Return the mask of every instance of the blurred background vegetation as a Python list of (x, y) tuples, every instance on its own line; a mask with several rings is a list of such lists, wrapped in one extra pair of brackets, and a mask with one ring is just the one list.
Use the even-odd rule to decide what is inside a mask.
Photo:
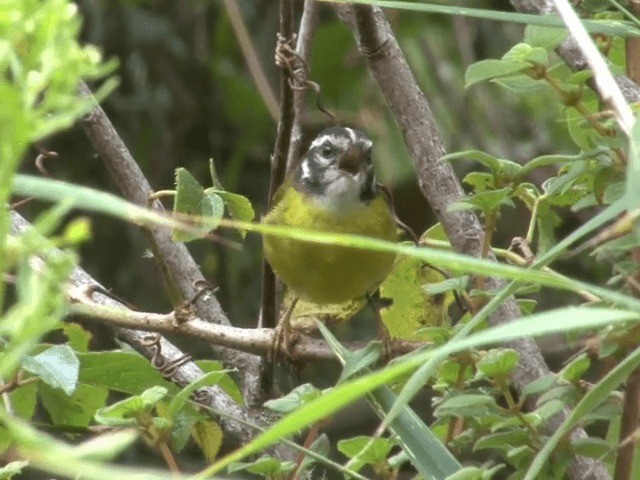
[[(83, 39), (101, 47), (106, 58), (118, 57), (120, 86), (104, 103), (105, 110), (150, 181), (153, 189), (172, 188), (175, 167), (185, 167), (204, 184), (208, 181), (208, 159), (213, 157), (225, 188), (249, 197), (260, 215), (265, 212), (270, 162), (277, 122), (250, 76), (237, 36), (238, 19), (231, 20), (229, 3), (223, 1), (81, 0), (77, 2), (84, 20)], [(523, 26), (511, 24), (413, 12), (388, 11), (389, 19), (436, 116), (448, 151), (480, 149), (521, 163), (542, 154), (575, 152), (564, 124), (557, 121), (560, 105), (546, 90), (523, 99), (495, 85), (483, 84), (464, 90), (464, 71), (469, 64), (485, 58), (498, 58), (522, 38)], [(323, 105), (337, 114), (343, 123), (368, 131), (375, 141), (374, 153), (379, 180), (393, 190), (399, 217), (420, 233), (435, 221), (419, 189), (401, 135), (363, 62), (350, 32), (336, 17), (329, 5), (322, 4), (310, 67), (312, 79), (321, 85)], [(88, 271), (116, 293), (145, 310), (164, 311), (171, 309), (153, 261), (146, 254), (145, 238), (134, 228), (97, 215), (94, 219), (94, 240), (83, 245), (82, 264)], [(189, 244), (209, 280), (220, 286), (219, 299), (235, 325), (255, 326), (259, 308), (261, 248), (258, 237), (250, 235), (240, 248), (202, 241)], [(107, 172), (78, 127), (42, 142), (38, 147), (56, 151), (60, 157), (48, 167), (54, 177), (115, 192)], [(278, 20), (276, 2), (264, 0), (236, 2), (273, 96), (277, 95), (278, 72), (273, 59)], [(528, 215), (512, 209), (504, 213), (494, 245), (506, 248), (513, 236), (525, 234)], [(303, 127), (308, 137), (327, 125), (327, 117), (316, 109), (313, 93), (308, 95)], [(482, 0), (475, 7), (508, 11), (512, 9), (506, 0)], [(23, 170), (34, 171), (33, 161), (26, 159)], [(474, 166), (455, 162), (461, 173)], [(580, 220), (571, 213), (567, 229)], [(232, 232), (224, 234), (236, 242), (240, 239)], [(369, 338), (371, 334), (354, 333), (359, 338)], [(531, 180), (540, 185), (545, 175)], [(303, 4), (296, 4), (298, 19)]]

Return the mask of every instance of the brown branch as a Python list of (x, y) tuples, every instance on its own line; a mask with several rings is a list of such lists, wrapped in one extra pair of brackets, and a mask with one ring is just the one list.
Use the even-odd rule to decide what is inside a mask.
[[(317, 27), (319, 7), (317, 0), (305, 0), (297, 37), (296, 51), (302, 61), (309, 67), (311, 54), (311, 48)], [(291, 171), (302, 155), (302, 142), (303, 138), (302, 125), (302, 117), (304, 101), (307, 89), (296, 89), (293, 93), (294, 118), (293, 122), (287, 162), (287, 170)]]
[[(97, 104), (80, 122), (85, 133), (109, 171), (113, 179), (125, 198), (137, 204), (147, 206), (149, 197), (154, 191), (101, 107)], [(197, 264), (183, 243), (177, 243), (172, 240), (170, 232), (165, 228), (144, 228), (156, 262), (170, 294), (174, 306), (179, 306), (182, 301), (192, 299), (198, 292), (197, 283), (206, 281)], [(238, 380), (245, 396), (245, 400), (250, 406), (261, 397), (257, 380), (259, 364), (257, 358), (229, 349), (214, 347), (215, 352), (229, 368), (237, 369)], [(231, 324), (214, 295), (209, 292), (200, 296), (194, 304), (199, 317), (209, 322), (227, 325)], [(85, 84), (80, 85), (80, 94), (85, 97), (91, 97), (91, 92)], [(151, 202), (150, 207), (163, 212), (162, 204), (158, 200)]]
[(623, 408), (620, 420), (620, 425), (619, 440), (621, 445), (616, 456), (614, 479), (618, 480), (632, 480), (633, 463), (637, 442), (630, 439), (635, 437), (640, 417), (640, 370), (636, 370), (627, 378), (625, 388)]
[[(445, 229), (455, 251), (479, 257), (482, 249), (483, 230), (476, 215), (469, 211), (457, 212), (448, 210), (464, 193), (450, 163), (438, 161), (445, 151), (436, 123), (426, 98), (417, 83), (383, 12), (379, 9), (364, 5), (356, 5), (350, 8), (339, 8), (343, 18), (351, 27), (362, 55), (367, 59), (369, 67), (399, 125), (412, 158), (421, 189)], [(506, 344), (519, 352), (521, 360), (513, 376), (515, 387), (520, 390), (533, 381), (551, 373), (538, 347), (532, 339), (524, 338)], [(604, 479), (609, 477), (603, 464), (579, 455), (569, 468), (572, 478)], [(503, 302), (491, 315), (488, 322), (494, 326), (510, 322), (520, 317), (520, 309), (512, 297)], [(485, 280), (486, 289), (501, 290), (506, 286), (505, 281), (489, 278)], [(570, 413), (566, 409), (553, 419), (548, 428), (552, 429)], [(573, 439), (586, 437), (586, 433), (578, 428), (572, 435)], [(488, 258), (495, 259), (492, 254)]]
[[(210, 343), (244, 351), (252, 354), (264, 356), (271, 354), (277, 332), (273, 329), (261, 328), (242, 328), (210, 323), (193, 316), (184, 317), (181, 313), (173, 312), (166, 314), (135, 311), (120, 303), (116, 309), (94, 301), (95, 290), (84, 285), (77, 285), (69, 288), (67, 292), (69, 298), (72, 302), (71, 313), (81, 315), (90, 320), (124, 328), (167, 334), (176, 334), (200, 339)], [(336, 360), (335, 353), (323, 339), (315, 339), (300, 333), (294, 333), (296, 339), (289, 347), (287, 351), (294, 361)], [(392, 341), (389, 346), (392, 356), (398, 356), (425, 346), (424, 343), (401, 341)], [(352, 342), (345, 345), (353, 351), (364, 347), (366, 342)]]
[[(277, 190), (283, 182), (285, 178), (287, 157), (289, 149), (294, 112), (293, 107), (293, 92), (289, 83), (291, 73), (286, 67), (282, 65), (280, 77), (280, 120), (278, 124), (277, 133), (271, 164), (271, 175), (269, 189), (268, 208), (272, 206), (273, 198)], [(261, 319), (260, 326), (267, 328), (275, 328), (277, 315), (276, 302), (276, 287), (275, 276), (269, 264), (264, 259), (262, 277), (263, 281)], [(293, 13), (291, 0), (280, 0), (280, 26), (278, 38), (278, 43), (291, 41), (293, 33)]]

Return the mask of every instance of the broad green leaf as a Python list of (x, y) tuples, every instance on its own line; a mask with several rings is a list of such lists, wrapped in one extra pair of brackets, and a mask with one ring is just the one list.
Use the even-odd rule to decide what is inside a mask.
[(116, 427), (137, 426), (136, 416), (141, 413), (149, 412), (160, 401), (168, 394), (167, 389), (160, 387), (153, 387), (146, 390), (140, 395), (130, 397), (98, 410), (95, 415), (96, 422), (104, 425)]
[(289, 413), (298, 410), (302, 406), (320, 397), (323, 393), (311, 384), (304, 384), (297, 387), (281, 398), (270, 400), (264, 403), (264, 407), (281, 414)]
[(147, 360), (136, 353), (113, 351), (78, 353), (80, 364), (79, 381), (81, 383), (129, 394), (139, 394), (147, 389), (160, 384), (172, 392), (177, 392), (177, 387), (163, 378), (157, 370), (153, 368)]
[(488, 377), (494, 379), (502, 379), (509, 376), (517, 366), (520, 359), (518, 352), (512, 349), (504, 348), (500, 348), (498, 349), (492, 349), (486, 352), (477, 363), (476, 366), (478, 370)]
[(68, 395), (72, 394), (76, 388), (78, 380), (79, 366), (80, 365), (77, 357), (73, 350), (67, 345), (56, 345), (33, 357), (25, 357), (23, 360), (22, 368), (36, 375), (44, 382), (55, 388), (60, 388)]
[(97, 410), (104, 407), (106, 403), (108, 394), (108, 390), (104, 388), (96, 387), (89, 385), (79, 384), (73, 394), (69, 396), (58, 389), (52, 388), (46, 384), (42, 384), (38, 386), (38, 395), (44, 407), (48, 413), (54, 425), (85, 427), (90, 424)]
[(465, 89), (475, 84), (483, 81), (511, 75), (523, 72), (531, 67), (530, 63), (493, 59), (487, 59), (471, 64), (467, 69), (465, 73)]
[(202, 387), (216, 385), (227, 371), (212, 371), (195, 380), (185, 387), (176, 395), (172, 398), (169, 404), (168, 415), (171, 418), (183, 407), (193, 393), (197, 390)]
[(91, 332), (85, 330), (80, 324), (68, 322), (63, 325), (62, 330), (66, 337), (67, 337), (69, 346), (76, 352), (87, 352), (92, 336)]
[(37, 400), (37, 393), (38, 387), (37, 383), (28, 383), (17, 388), (8, 393), (11, 404), (16, 415), (24, 419), (30, 420), (34, 414)]
[(444, 400), (434, 411), (434, 415), (438, 417), (459, 416), (480, 416), (488, 413), (496, 409), (497, 405), (495, 400), (491, 395), (477, 394), (460, 394)]
[(193, 435), (204, 457), (207, 461), (211, 462), (215, 459), (219, 452), (223, 442), (224, 434), (221, 428), (217, 423), (210, 420), (205, 420), (197, 422), (194, 426)]
[(525, 43), (520, 43), (513, 46), (508, 52), (503, 55), (502, 59), (508, 61), (516, 63), (522, 63), (530, 65), (533, 64), (548, 65), (548, 59), (547, 52), (544, 48), (534, 47)]
[(535, 25), (528, 25), (525, 29), (524, 40), (525, 42), (533, 47), (539, 47), (549, 51), (553, 50), (567, 38), (568, 33), (566, 29), (562, 28), (557, 28)]
[[(224, 373), (217, 383), (234, 401), (240, 405), (244, 404), (243, 394), (231, 375)], [(198, 367), (202, 369), (205, 374), (215, 371), (219, 372), (221, 371), (225, 371), (224, 365), (220, 361), (214, 360), (199, 360), (195, 362)]]
[(337, 449), (343, 454), (351, 459), (347, 465), (352, 469), (358, 471), (365, 465), (376, 465), (384, 462), (388, 454), (395, 445), (390, 439), (364, 436), (360, 436), (337, 442)]
[(448, 309), (453, 301), (453, 296), (450, 292), (431, 295), (424, 290), (425, 285), (442, 282), (445, 278), (440, 272), (434, 269), (428, 263), (409, 257), (398, 257), (391, 273), (380, 286), (380, 297), (393, 301), (390, 306), (381, 308), (381, 314), (382, 320), (390, 336), (394, 338), (417, 341), (431, 339), (425, 334), (417, 334), (418, 330), (427, 327), (444, 325), (448, 323)]

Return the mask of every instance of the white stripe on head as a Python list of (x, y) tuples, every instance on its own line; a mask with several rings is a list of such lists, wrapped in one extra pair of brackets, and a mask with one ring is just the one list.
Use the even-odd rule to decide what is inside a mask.
[(356, 142), (356, 133), (352, 128), (346, 127), (345, 126), (345, 130), (348, 132), (351, 142), (355, 144)]
[(329, 134), (325, 134), (314, 139), (310, 147), (310, 148), (314, 148), (319, 146), (323, 144), (323, 143), (328, 140), (332, 142), (330, 143), (335, 143), (336, 139), (337, 138), (333, 135)]
[(309, 165), (307, 159), (305, 159), (301, 162), (301, 166), (302, 172), (301, 179), (309, 179), (311, 178), (311, 174)]

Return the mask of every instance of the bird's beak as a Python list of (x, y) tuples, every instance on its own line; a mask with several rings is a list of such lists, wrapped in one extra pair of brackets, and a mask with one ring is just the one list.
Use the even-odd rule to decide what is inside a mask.
[(339, 157), (337, 162), (338, 168), (355, 176), (361, 169), (363, 163), (361, 158), (362, 154), (361, 149), (357, 146), (354, 145), (349, 147), (347, 151), (343, 152), (345, 153)]

